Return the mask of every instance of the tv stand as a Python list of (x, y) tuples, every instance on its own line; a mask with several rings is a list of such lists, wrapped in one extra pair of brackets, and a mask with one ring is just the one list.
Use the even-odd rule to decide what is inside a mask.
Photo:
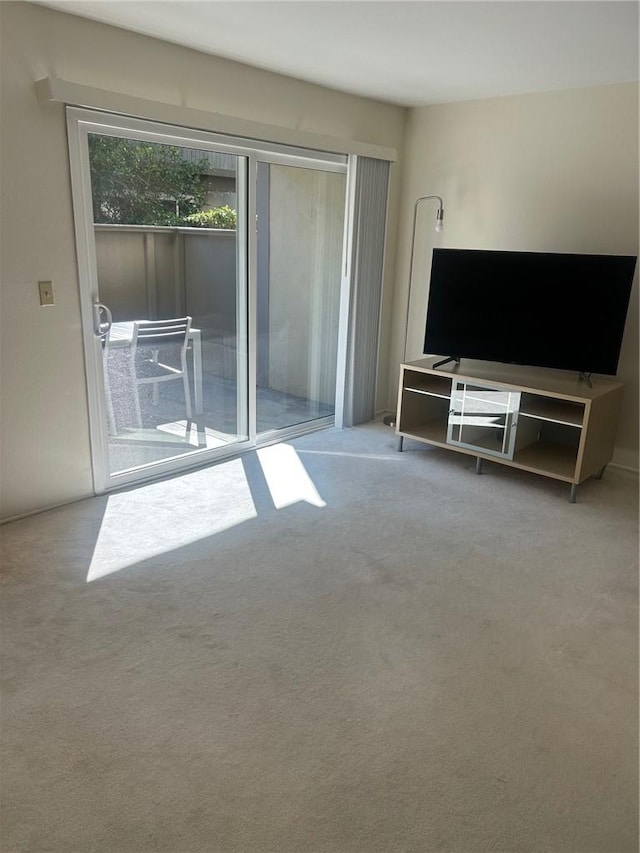
[(565, 482), (570, 485), (569, 501), (575, 502), (578, 485), (591, 477), (600, 478), (612, 458), (623, 385), (613, 379), (597, 378), (587, 386), (577, 377), (560, 371), (522, 368), (514, 365), (466, 365), (463, 373), (459, 372), (457, 360), (448, 358), (446, 367), (432, 358), (401, 364), (396, 424), (400, 452), (405, 437), (476, 457), (476, 472), (481, 474), (483, 462), (489, 460)]

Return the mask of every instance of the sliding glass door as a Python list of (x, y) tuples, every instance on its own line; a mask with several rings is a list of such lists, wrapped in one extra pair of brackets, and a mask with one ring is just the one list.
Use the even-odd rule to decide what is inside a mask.
[(249, 441), (248, 380), (247, 186), (248, 156), (226, 150), (200, 135), (181, 134), (124, 118), (110, 126), (100, 115), (74, 109), (69, 116), (69, 134), (82, 300), (94, 470), (97, 490), (179, 469), (216, 456)]
[(347, 161), (340, 155), (312, 156), (312, 152), (265, 152), (231, 138), (69, 108), (68, 127), (82, 306), (94, 473), (96, 492), (185, 468), (334, 421)]

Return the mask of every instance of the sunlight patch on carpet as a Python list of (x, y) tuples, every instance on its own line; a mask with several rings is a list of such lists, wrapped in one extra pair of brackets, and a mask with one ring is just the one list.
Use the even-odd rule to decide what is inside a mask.
[(196, 542), (205, 539), (257, 517), (257, 511), (241, 460), (235, 459), (217, 466), (194, 477), (188, 477), (154, 483), (109, 496), (86, 579), (91, 582), (163, 554), (174, 551), (177, 565), (186, 557), (178, 551)]
[(257, 455), (275, 507), (279, 509), (303, 501), (318, 507), (326, 506), (293, 446), (284, 443), (271, 446), (257, 450)]

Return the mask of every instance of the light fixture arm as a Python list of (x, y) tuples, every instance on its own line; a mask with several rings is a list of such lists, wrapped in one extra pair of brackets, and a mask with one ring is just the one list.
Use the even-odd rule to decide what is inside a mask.
[(418, 210), (421, 203), (427, 200), (437, 199), (438, 203), (435, 230), (442, 231), (443, 225), (444, 210), (442, 197), (436, 195), (428, 195), (417, 199), (414, 208), (409, 266), (407, 305), (405, 323), (405, 331), (403, 355), (403, 362), (406, 362), (407, 354), (408, 331), (409, 323), (412, 283), (417, 220)]

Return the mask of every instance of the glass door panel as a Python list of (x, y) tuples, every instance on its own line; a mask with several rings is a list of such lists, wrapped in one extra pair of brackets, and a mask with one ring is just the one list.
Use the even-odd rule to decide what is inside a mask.
[(246, 341), (246, 312), (244, 198), (246, 158), (227, 153), (88, 132), (88, 146), (98, 298), (111, 312), (113, 326), (101, 329), (109, 477), (160, 463), (187, 457), (249, 439), (246, 384), (247, 355), (237, 340)]
[(332, 171), (263, 162), (257, 162), (257, 350), (256, 427), (259, 434), (335, 415), (337, 349), (346, 184), (346, 171)]

